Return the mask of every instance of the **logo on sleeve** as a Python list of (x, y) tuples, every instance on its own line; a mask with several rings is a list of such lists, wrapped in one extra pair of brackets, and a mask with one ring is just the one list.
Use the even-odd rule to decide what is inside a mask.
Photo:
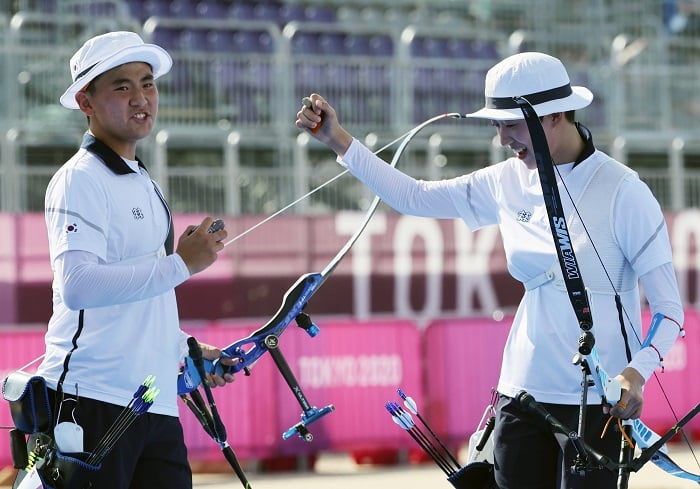
[(532, 216), (532, 214), (530, 211), (522, 210), (517, 213), (517, 221), (522, 222), (529, 222)]
[(76, 223), (66, 224), (65, 231), (67, 233), (77, 233), (78, 231), (78, 226)]
[(145, 217), (141, 209), (137, 207), (133, 208), (132, 209), (132, 213), (135, 220), (140, 220), (145, 218)]

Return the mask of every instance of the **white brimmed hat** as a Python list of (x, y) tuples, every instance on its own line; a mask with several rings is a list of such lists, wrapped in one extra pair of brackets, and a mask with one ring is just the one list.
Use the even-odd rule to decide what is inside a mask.
[(133, 32), (117, 31), (97, 36), (90, 39), (74, 54), (70, 61), (70, 71), (73, 82), (59, 99), (64, 107), (71, 109), (79, 109), (74, 96), (97, 77), (111, 69), (129, 62), (142, 62), (147, 63), (152, 67), (154, 79), (169, 72), (172, 65), (172, 60), (169, 54), (162, 48), (156, 45), (144, 43), (140, 36)]
[(580, 109), (589, 105), (593, 99), (593, 95), (588, 88), (580, 86), (571, 86), (569, 76), (562, 62), (556, 58), (539, 52), (524, 52), (506, 58), (491, 68), (487, 73), (485, 80), (485, 105), (482, 109), (466, 115), (467, 117), (497, 120), (509, 120), (524, 119), (523, 113), (514, 100), (515, 97), (523, 97), (532, 105), (536, 113), (540, 116)]

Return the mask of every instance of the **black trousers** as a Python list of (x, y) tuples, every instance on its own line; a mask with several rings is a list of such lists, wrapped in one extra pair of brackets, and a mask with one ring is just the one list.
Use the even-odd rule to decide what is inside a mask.
[[(135, 421), (126, 431), (103, 461), (101, 469), (90, 477), (93, 488), (107, 489), (192, 489), (192, 475), (187, 456), (182, 427), (177, 417), (148, 413), (138, 416)], [(66, 397), (60, 410), (60, 421), (76, 421), (84, 430), (84, 451), (92, 452), (124, 407), (82, 397), (75, 401), (70, 397)]]
[[(585, 476), (570, 473), (577, 452), (570, 442), (560, 443), (555, 437), (547, 423), (522, 411), (518, 404), (510, 398), (501, 395), (497, 407), (497, 415), (494, 434), (494, 454), (495, 476), (499, 489), (615, 489), (617, 485), (617, 473), (603, 468), (598, 468), (586, 472)], [(586, 432), (584, 438), (585, 442), (598, 452), (609, 457), (616, 463), (619, 459), (621, 436), (616, 423), (611, 423), (603, 440), (601, 436), (606, 422), (609, 416), (604, 414), (600, 405), (588, 407), (586, 417)], [(576, 433), (578, 427), (579, 406), (558, 405), (542, 403), (543, 407), (555, 418)]]

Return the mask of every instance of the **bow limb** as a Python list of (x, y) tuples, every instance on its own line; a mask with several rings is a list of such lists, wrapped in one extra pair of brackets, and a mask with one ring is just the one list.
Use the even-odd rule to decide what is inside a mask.
[[(222, 349), (222, 356), (239, 359), (233, 366), (223, 366), (219, 361), (211, 362), (205, 360), (207, 372), (234, 373), (243, 370), (247, 373), (254, 364), (269, 348), (264, 339), (271, 335), (279, 336), (293, 320), (311, 336), (318, 334), (318, 329), (303, 312), (307, 303), (347, 254), (363, 232), (379, 206), (380, 198), (375, 196), (358, 228), (322, 271), (304, 274), (284, 293), (282, 304), (276, 313), (267, 323), (247, 337), (234, 342)], [(426, 126), (446, 118), (462, 118), (460, 113), (445, 113), (426, 120), (409, 131), (403, 136), (400, 144), (393, 156), (390, 165), (395, 167), (403, 152), (412, 139)], [(195, 369), (191, 368), (188, 359), (178, 380), (178, 392), (181, 394), (190, 392), (198, 386), (201, 380)], [(400, 140), (396, 139), (391, 144)]]
[(633, 420), (633, 434), (638, 447), (643, 451), (640, 456), (633, 460), (631, 470), (636, 471), (640, 469), (646, 462), (650, 461), (658, 467), (671, 475), (681, 478), (692, 480), (700, 484), (700, 476), (692, 473), (683, 469), (668, 456), (665, 443), (678, 433), (678, 432), (700, 412), (700, 403), (690, 411), (675, 425), (662, 436), (658, 435), (649, 428), (639, 419)]
[[(189, 342), (190, 350), (177, 381), (178, 393), (199, 420), (206, 432), (217, 442), (245, 488), (251, 487), (233, 451), (226, 440), (225, 431), (218, 414), (209, 386), (204, 378), (209, 373), (237, 372), (243, 370), (248, 375), (253, 365), (264, 353), (269, 352), (278, 368), (303, 410), (300, 421), (282, 434), (284, 440), (296, 434), (309, 443), (314, 438), (306, 426), (335, 410), (334, 406), (330, 405), (319, 409), (309, 403), (279, 348), (279, 337), (294, 319), (312, 337), (318, 333), (318, 328), (303, 311), (308, 301), (326, 280), (360, 237), (378, 207), (380, 200), (377, 195), (370, 205), (360, 226), (345, 244), (321, 272), (303, 274), (284, 294), (282, 304), (275, 315), (262, 327), (247, 337), (237, 341), (222, 349), (222, 357), (236, 358), (239, 362), (227, 367), (219, 361), (212, 362), (202, 359), (198, 344), (193, 337)], [(461, 114), (454, 113), (440, 115), (421, 123), (406, 134), (391, 161), (391, 166), (395, 167), (402, 153), (412, 138), (427, 125), (447, 117), (459, 118)], [(212, 412), (207, 411), (198, 389), (202, 383)], [(253, 230), (257, 225), (228, 242), (224, 246)], [(397, 139), (379, 151), (392, 145)], [(331, 180), (335, 180), (346, 171)]]
[[(339, 252), (323, 270), (322, 274), (325, 278), (330, 274), (355, 243), (368, 224), (373, 215), (378, 207), (381, 200), (378, 196), (375, 196), (366, 213), (365, 218), (359, 227)], [(393, 156), (389, 166), (395, 167), (403, 152), (412, 139), (423, 129), (427, 126), (433, 123), (446, 118), (459, 118), (464, 117), (458, 113), (448, 113), (438, 115), (423, 122), (415, 127), (406, 134)]]
[[(571, 303), (583, 333), (579, 342), (579, 352), (586, 357), (596, 387), (603, 400), (613, 404), (617, 402), (621, 393), (618, 381), (608, 375), (600, 362), (591, 331), (593, 324), (591, 312), (587, 294), (569, 235), (554, 172), (554, 166), (540, 119), (529, 102), (522, 97), (516, 97), (515, 101), (522, 111), (530, 134), (546, 208), (550, 221), (550, 226), (559, 261)], [(700, 477), (682, 469), (666, 455), (664, 446), (665, 442), (682, 429), (700, 410), (700, 405), (691, 410), (680, 422), (677, 418), (669, 400), (665, 398), (676, 420), (676, 425), (662, 437), (653, 432), (639, 420), (632, 422), (632, 434), (639, 446), (647, 452), (631, 463), (631, 470), (638, 470), (645, 463), (650, 460), (663, 470), (672, 475), (700, 482)], [(619, 294), (609, 277), (607, 270), (600, 256), (596, 253), (599, 261), (610, 281), (610, 285), (617, 298)], [(700, 468), (700, 464), (688, 439), (684, 435), (684, 439)], [(657, 441), (650, 446), (648, 442), (650, 438)], [(620, 306), (629, 318), (624, 307), (620, 301)], [(562, 244), (570, 245), (564, 251)], [(642, 345), (641, 339), (637, 337), (638, 342)], [(578, 213), (575, 203), (571, 202)]]

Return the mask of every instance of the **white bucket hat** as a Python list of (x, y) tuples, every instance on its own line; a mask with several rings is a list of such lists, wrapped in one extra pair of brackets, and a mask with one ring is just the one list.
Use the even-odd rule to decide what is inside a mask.
[(97, 36), (90, 39), (74, 54), (70, 61), (70, 71), (73, 82), (59, 99), (64, 107), (71, 109), (79, 109), (74, 96), (97, 77), (111, 69), (129, 62), (147, 62), (152, 68), (155, 79), (169, 72), (172, 65), (172, 60), (169, 54), (159, 46), (144, 43), (140, 36), (133, 32), (117, 31)]
[(491, 68), (487, 73), (485, 80), (485, 105), (482, 109), (466, 115), (467, 117), (497, 120), (515, 120), (524, 118), (521, 110), (514, 100), (514, 97), (524, 97), (533, 107), (536, 113), (540, 116), (580, 109), (589, 105), (593, 99), (593, 95), (588, 88), (580, 86), (571, 86), (569, 76), (562, 62), (556, 58), (539, 52), (524, 52), (506, 58)]

